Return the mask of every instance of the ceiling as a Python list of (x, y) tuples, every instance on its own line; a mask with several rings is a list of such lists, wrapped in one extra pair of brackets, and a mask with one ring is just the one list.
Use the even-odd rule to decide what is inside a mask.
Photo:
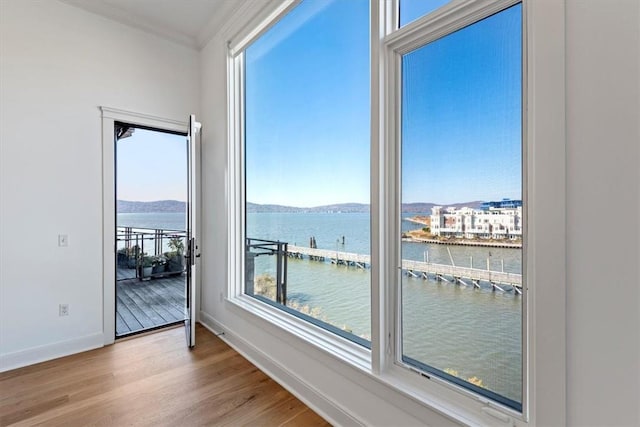
[(66, 3), (116, 21), (160, 36), (178, 43), (197, 49), (202, 48), (206, 43), (230, 18), (240, 7), (245, 2), (241, 0), (60, 0)]

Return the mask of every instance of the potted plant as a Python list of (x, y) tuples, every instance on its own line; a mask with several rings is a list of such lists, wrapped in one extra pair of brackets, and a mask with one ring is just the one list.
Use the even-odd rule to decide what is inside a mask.
[(153, 268), (153, 257), (149, 256), (145, 253), (140, 257), (139, 274), (140, 279), (151, 276)]
[(117, 251), (117, 266), (120, 267), (128, 267), (129, 252), (127, 248), (122, 248)]
[(169, 241), (168, 245), (171, 250), (170, 252), (165, 253), (166, 260), (166, 268), (165, 268), (167, 272), (182, 272), (184, 268), (184, 261), (183, 257), (184, 249), (184, 243), (182, 237), (171, 237)]
[(159, 274), (164, 272), (165, 270), (165, 266), (167, 262), (167, 259), (162, 255), (159, 255), (152, 257), (152, 266), (153, 266), (151, 274)]
[(125, 248), (127, 255), (127, 267), (131, 269), (136, 268), (137, 264), (137, 262), (140, 250), (138, 245), (135, 245), (129, 248)]

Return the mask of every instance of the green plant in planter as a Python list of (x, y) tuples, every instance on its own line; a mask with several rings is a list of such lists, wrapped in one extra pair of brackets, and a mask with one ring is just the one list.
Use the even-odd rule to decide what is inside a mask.
[(173, 237), (169, 239), (168, 247), (173, 251), (171, 252), (175, 253), (177, 255), (182, 255), (184, 251), (184, 242), (182, 238), (180, 237)]
[(134, 245), (133, 247), (127, 248), (124, 249), (126, 254), (127, 254), (127, 264), (128, 268), (135, 268), (137, 263), (138, 257), (140, 253), (140, 249), (138, 245)]
[(162, 255), (152, 256), (152, 264), (153, 268), (152, 270), (152, 274), (156, 274), (161, 273), (165, 271), (165, 266), (167, 262), (167, 258)]
[(184, 267), (183, 257), (184, 249), (184, 243), (183, 238), (179, 237), (174, 237), (169, 239), (168, 247), (172, 250), (169, 252), (165, 253), (166, 259), (167, 257), (166, 268), (165, 266), (167, 272), (182, 272)]
[(141, 265), (144, 269), (145, 268), (153, 267), (153, 257), (146, 255), (146, 253), (142, 256), (141, 261)]
[(129, 256), (128, 249), (126, 248), (122, 248), (117, 251), (117, 265), (120, 267), (127, 267), (128, 265), (128, 260)]
[(153, 265), (153, 257), (149, 256), (145, 253), (140, 257), (139, 264), (139, 278), (141, 279), (145, 277), (149, 277), (152, 273)]

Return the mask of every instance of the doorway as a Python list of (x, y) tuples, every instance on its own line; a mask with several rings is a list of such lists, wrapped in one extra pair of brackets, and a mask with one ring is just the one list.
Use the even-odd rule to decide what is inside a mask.
[(119, 121), (114, 123), (115, 165), (115, 233), (116, 251), (115, 274), (115, 339), (182, 323), (187, 319), (187, 288), (188, 274), (185, 255), (188, 244), (189, 154), (187, 135), (180, 132), (131, 124)]
[[(186, 117), (186, 121), (162, 118), (156, 116), (101, 106), (102, 124), (102, 141), (103, 247), (103, 331), (104, 345), (114, 344), (116, 337), (116, 290), (118, 267), (118, 250), (122, 250), (120, 262), (123, 267), (126, 258), (130, 279), (138, 279), (138, 285), (148, 285), (161, 276), (172, 276), (166, 274), (153, 277), (153, 271), (144, 271), (145, 266), (149, 261), (144, 259), (145, 255), (153, 257), (155, 253), (162, 254), (165, 258), (165, 273), (176, 273), (173, 278), (181, 277), (184, 281), (184, 319), (186, 343), (190, 348), (195, 346), (195, 323), (197, 319), (200, 276), (199, 272), (200, 264), (199, 236), (200, 224), (200, 140), (199, 136), (201, 125), (193, 115)], [(147, 240), (139, 240), (137, 247), (133, 237), (133, 225), (129, 237), (126, 227), (120, 232), (131, 241), (128, 252), (125, 242), (118, 248), (117, 210), (116, 167), (116, 146), (118, 140), (129, 138), (136, 129), (152, 131), (177, 136), (179, 141), (184, 141), (184, 151), (178, 157), (186, 162), (186, 222), (183, 239), (184, 249), (178, 244), (170, 246), (166, 238), (181, 237), (172, 230), (151, 236), (152, 244)], [(184, 269), (182, 274), (166, 271), (169, 258), (164, 252), (179, 252), (183, 249), (183, 261)], [(158, 163), (152, 161), (151, 155), (144, 155), (139, 161), (139, 167), (148, 167), (151, 163), (151, 173), (157, 173), (161, 170)], [(160, 325), (129, 331), (128, 335), (164, 326)], [(160, 146), (155, 145), (149, 150), (158, 151)], [(129, 255), (134, 259), (129, 268)], [(142, 178), (133, 182), (139, 183), (143, 182)]]

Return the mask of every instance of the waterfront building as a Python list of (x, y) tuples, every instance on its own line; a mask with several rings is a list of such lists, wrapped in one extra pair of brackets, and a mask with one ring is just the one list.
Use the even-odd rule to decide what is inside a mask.
[(516, 239), (522, 237), (522, 202), (518, 200), (510, 200), (509, 205), (514, 207), (498, 207), (502, 202), (485, 202), (480, 209), (465, 207), (460, 208), (436, 206), (432, 208), (431, 221), (431, 233), (436, 236), (463, 238), (472, 239), (476, 238), (487, 239)]
[(522, 200), (516, 200), (505, 198), (499, 201), (489, 201), (481, 203), (480, 209), (485, 210), (492, 208), (513, 208), (522, 207)]

